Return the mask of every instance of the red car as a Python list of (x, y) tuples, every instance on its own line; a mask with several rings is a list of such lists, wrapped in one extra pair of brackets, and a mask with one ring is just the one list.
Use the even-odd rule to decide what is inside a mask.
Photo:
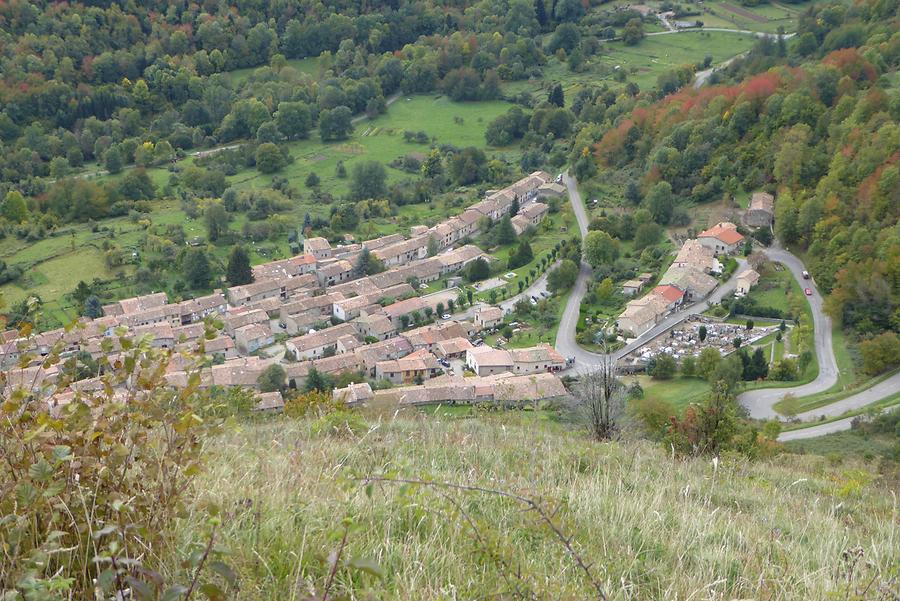
[(811, 296), (812, 294), (812, 290), (809, 288), (805, 288), (805, 293), (807, 296)]

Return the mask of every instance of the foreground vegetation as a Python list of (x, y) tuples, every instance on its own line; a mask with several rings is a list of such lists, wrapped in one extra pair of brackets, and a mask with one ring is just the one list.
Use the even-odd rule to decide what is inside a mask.
[[(567, 426), (529, 412), (483, 415), (471, 419), (405, 414), (398, 417), (368, 414), (352, 435), (344, 426), (327, 434), (320, 421), (276, 422), (249, 425), (223, 437), (215, 446), (210, 471), (199, 481), (203, 499), (215, 499), (234, 509), (222, 529), (223, 542), (234, 552), (233, 562), (244, 578), (243, 598), (301, 597), (321, 587), (329, 575), (328, 555), (339, 548), (346, 531), (343, 559), (364, 558), (379, 565), (384, 580), (348, 568), (339, 570), (333, 590), (357, 596), (368, 590), (385, 599), (431, 599), (454, 595), (466, 598), (498, 595), (520, 598), (514, 591), (530, 591), (541, 597), (595, 598), (591, 582), (549, 526), (517, 500), (486, 491), (463, 491), (428, 485), (365, 481), (373, 477), (479, 487), (535, 499), (552, 517), (611, 599), (685, 598), (702, 593), (724, 598), (810, 599), (845, 593), (848, 579), (883, 579), (898, 559), (891, 543), (897, 518), (875, 464), (830, 466), (822, 458), (785, 456), (753, 463), (729, 457), (716, 466), (707, 460), (676, 460), (644, 442), (592, 443)], [(849, 576), (845, 551), (859, 546), (872, 564), (865, 577)], [(195, 525), (190, 521), (181, 530), (188, 539)]]

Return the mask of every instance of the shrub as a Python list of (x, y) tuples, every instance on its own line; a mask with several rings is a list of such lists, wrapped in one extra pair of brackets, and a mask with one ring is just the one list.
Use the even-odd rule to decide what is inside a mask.
[(314, 434), (321, 435), (344, 437), (345, 436), (356, 436), (367, 430), (368, 426), (365, 421), (359, 413), (343, 409), (339, 409), (332, 412), (326, 413), (314, 421), (311, 425), (311, 430)]
[[(174, 542), (172, 526), (183, 507), (192, 479), (201, 469), (205, 440), (219, 429), (210, 393), (198, 390), (199, 373), (192, 373), (187, 388), (173, 393), (162, 378), (170, 355), (152, 347), (148, 339), (135, 340), (119, 337), (123, 357), (101, 377), (105, 386), (94, 391), (77, 393), (68, 403), (52, 408), (23, 389), (12, 391), (0, 407), (0, 454), (5, 460), (0, 475), (0, 536), (0, 579), (15, 599), (96, 598), (97, 588), (104, 599), (125, 598), (125, 589), (144, 591), (140, 598), (157, 598), (168, 585), (155, 572), (156, 551)], [(215, 549), (186, 563), (186, 578), (220, 553)], [(44, 359), (46, 366), (60, 365), (61, 342)], [(64, 390), (68, 386), (67, 375), (61, 374), (57, 389)], [(105, 352), (112, 351), (112, 339), (103, 342)]]

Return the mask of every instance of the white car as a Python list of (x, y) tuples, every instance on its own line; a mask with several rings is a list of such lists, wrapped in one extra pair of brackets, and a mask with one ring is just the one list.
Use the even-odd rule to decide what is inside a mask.
[(451, 315), (446, 313), (441, 316), (443, 320), (449, 320), (451, 317)]

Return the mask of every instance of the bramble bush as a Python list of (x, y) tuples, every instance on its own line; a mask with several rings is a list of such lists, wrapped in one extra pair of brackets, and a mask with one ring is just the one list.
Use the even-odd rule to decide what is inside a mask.
[[(224, 551), (214, 543), (220, 518), (217, 507), (207, 506), (207, 527), (183, 548), (173, 548), (173, 532), (190, 499), (192, 480), (202, 470), (205, 440), (221, 428), (222, 421), (214, 417), (216, 399), (199, 388), (199, 355), (184, 390), (172, 391), (163, 378), (172, 352), (152, 347), (149, 337), (127, 338), (121, 331), (103, 340), (102, 349), (106, 355), (100, 377), (75, 383), (75, 391), (46, 396), (32, 392), (36, 387), (23, 376), (14, 379), (27, 384), (14, 386), (13, 376), (36, 373), (36, 366), (51, 370), (65, 361), (63, 340), (54, 345), (45, 357), (24, 353), (17, 368), (4, 375), (6, 390), (0, 402), (0, 456), (4, 465), (0, 473), (0, 599), (38, 601), (54, 599), (190, 599), (193, 595), (219, 600), (236, 587), (235, 574), (223, 560)], [(55, 389), (65, 391), (78, 370), (61, 371)], [(27, 338), (32, 326), (26, 322), (20, 333)]]

